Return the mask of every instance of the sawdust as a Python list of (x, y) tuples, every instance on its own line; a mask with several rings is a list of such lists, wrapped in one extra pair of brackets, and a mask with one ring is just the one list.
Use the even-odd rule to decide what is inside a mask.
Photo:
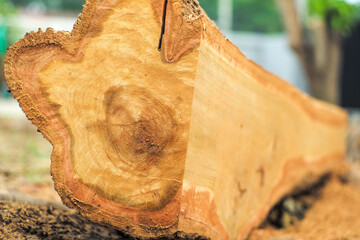
[(252, 240), (287, 240), (291, 239), (312, 240), (355, 240), (360, 239), (360, 189), (350, 184), (346, 184), (338, 178), (333, 177), (326, 185), (321, 192), (319, 198), (315, 201), (307, 212), (304, 219), (285, 229), (276, 229), (267, 225), (264, 229), (255, 229), (249, 239)]

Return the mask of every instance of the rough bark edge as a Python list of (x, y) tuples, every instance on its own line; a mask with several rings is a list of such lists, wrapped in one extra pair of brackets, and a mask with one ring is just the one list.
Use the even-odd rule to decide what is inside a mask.
[(201, 8), (197, 0), (169, 0), (166, 18), (164, 38), (164, 57), (166, 61), (171, 63), (178, 61), (181, 56), (190, 50), (191, 50), (200, 44), (201, 40), (202, 26), (202, 17), (206, 15)]

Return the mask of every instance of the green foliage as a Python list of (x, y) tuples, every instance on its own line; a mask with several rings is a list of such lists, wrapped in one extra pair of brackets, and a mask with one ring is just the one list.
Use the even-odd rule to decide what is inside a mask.
[(275, 0), (233, 0), (233, 30), (247, 31), (269, 33), (274, 33), (283, 31), (283, 25), (280, 13), (279, 12), (274, 1)]
[[(283, 31), (283, 26), (280, 14), (273, 0), (233, 0), (233, 30), (238, 31), (260, 32), (267, 33), (274, 33)], [(218, 18), (218, 5), (220, 0), (199, 0), (200, 4), (206, 12), (210, 18), (216, 21)]]
[(0, 16), (2, 17), (6, 17), (10, 15), (15, 13), (16, 12), (16, 8), (13, 5), (9, 0), (0, 0)]
[(64, 10), (71, 10), (79, 12), (82, 10), (83, 4), (85, 4), (85, 0), (62, 0), (62, 5), (61, 5)]
[(360, 6), (358, 5), (348, 3), (343, 0), (308, 0), (309, 11), (311, 15), (320, 17), (328, 23), (332, 29), (336, 30), (343, 34), (348, 34), (360, 16)]
[[(16, 13), (16, 8), (12, 5), (10, 1), (6, 0), (0, 0), (0, 62), (6, 53), (7, 45), (8, 28), (6, 25), (6, 21), (8, 17), (15, 13)], [(2, 76), (3, 74), (0, 74), (0, 88), (2, 84), (1, 82), (3, 77)], [(1, 91), (1, 87), (0, 90), (0, 95), (2, 95)], [(1, 63), (0, 66), (1, 68)], [(1, 73), (1, 69), (0, 72)]]
[(209, 17), (210, 18), (214, 20), (217, 20), (218, 18), (218, 0), (199, 0), (199, 2), (201, 6), (205, 11)]

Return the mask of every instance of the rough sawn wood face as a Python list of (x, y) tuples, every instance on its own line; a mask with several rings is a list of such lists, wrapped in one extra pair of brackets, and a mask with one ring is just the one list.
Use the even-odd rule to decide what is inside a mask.
[(64, 203), (96, 222), (119, 229), (134, 236), (153, 237), (177, 232), (196, 233), (214, 239), (242, 239), (265, 218), (269, 210), (279, 199), (306, 180), (312, 182), (322, 175), (338, 168), (343, 157), (345, 145), (346, 113), (340, 109), (312, 99), (250, 61), (218, 31), (195, 0), (169, 0), (166, 13), (165, 32), (160, 52), (158, 48), (164, 1), (154, 0), (88, 0), (71, 33), (48, 30), (29, 33), (9, 49), (5, 63), (5, 72), (9, 88), (28, 117), (53, 145), (52, 173), (56, 188)]

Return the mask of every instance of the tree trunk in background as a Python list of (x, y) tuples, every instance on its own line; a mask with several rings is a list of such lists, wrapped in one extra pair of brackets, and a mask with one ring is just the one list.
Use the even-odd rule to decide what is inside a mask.
[(304, 24), (303, 25), (296, 7), (296, 4), (294, 0), (275, 0), (282, 14), (284, 21), (286, 30), (288, 33), (290, 41), (290, 45), (297, 55), (306, 74), (311, 93), (315, 97), (322, 100), (336, 104), (339, 104), (340, 97), (339, 84), (340, 63), (342, 56), (341, 44), (342, 38), (338, 33), (331, 31), (328, 21), (319, 19), (313, 20), (308, 29)]
[(233, 22), (233, 13), (232, 0), (221, 0), (221, 5), (219, 2), (218, 9), (218, 14), (219, 18), (218, 19), (218, 27), (223, 31), (230, 31), (232, 30)]
[(336, 104), (340, 104), (340, 76), (342, 52), (341, 43), (342, 39), (339, 34), (331, 33), (328, 29), (327, 24), (321, 21), (310, 30), (312, 35), (313, 40), (311, 48), (313, 49), (307, 58), (314, 58), (304, 64), (313, 64), (307, 68), (313, 68), (312, 72), (307, 73), (309, 81), (309, 85), (312, 91), (311, 93), (317, 98)]

